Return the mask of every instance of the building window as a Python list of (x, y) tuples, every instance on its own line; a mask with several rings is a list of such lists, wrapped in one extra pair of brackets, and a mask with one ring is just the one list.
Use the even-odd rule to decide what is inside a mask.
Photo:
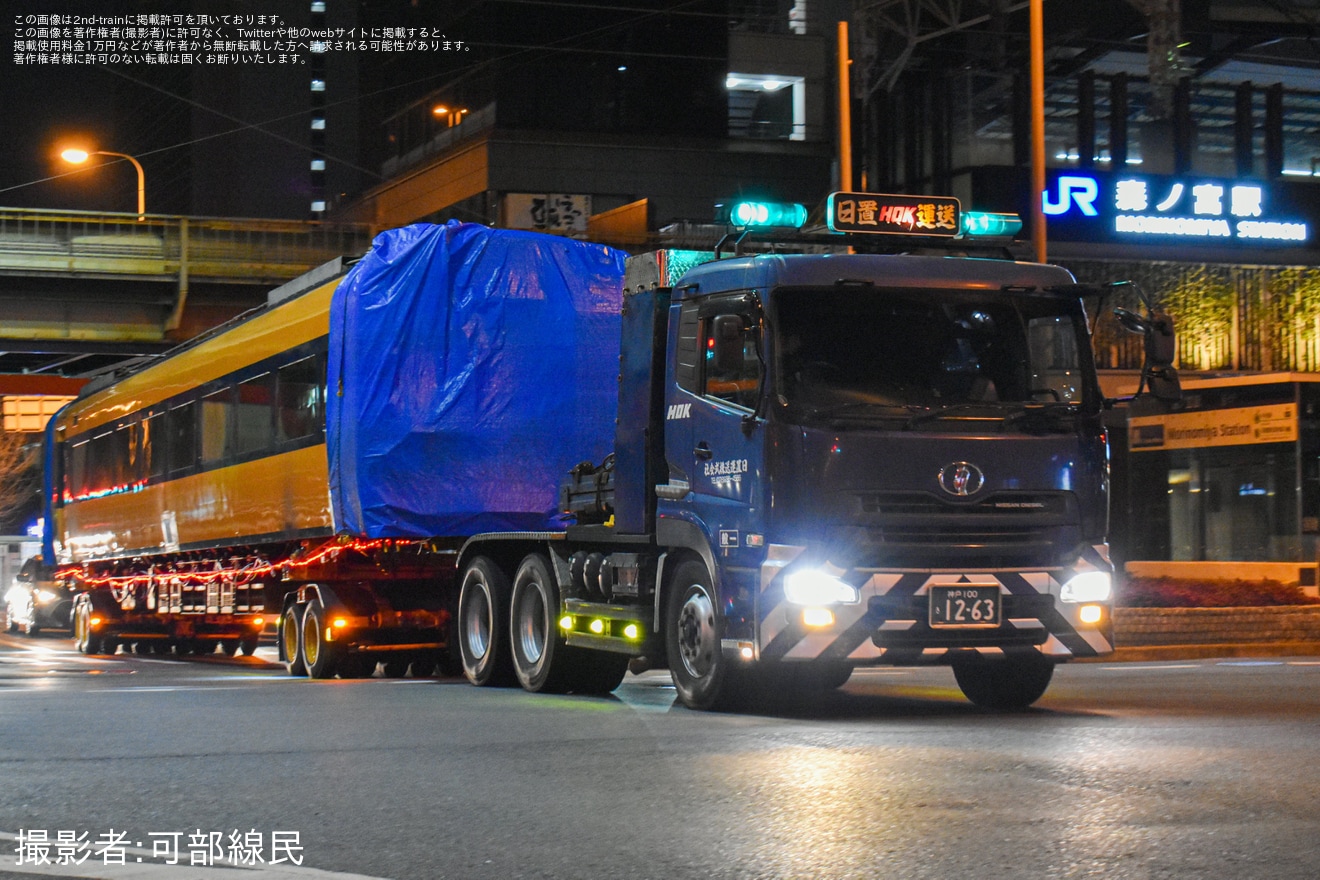
[(50, 417), (75, 398), (68, 396), (4, 396), (3, 401), (3, 426), (5, 431), (16, 432), (38, 432), (43, 430)]
[(806, 140), (806, 86), (804, 77), (784, 75), (729, 73), (726, 78), (728, 98), (729, 137), (787, 140)]

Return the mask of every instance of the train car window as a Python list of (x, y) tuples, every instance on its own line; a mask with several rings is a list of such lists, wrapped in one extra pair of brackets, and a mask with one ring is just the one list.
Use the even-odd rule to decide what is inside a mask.
[(312, 356), (281, 367), (278, 372), (278, 385), (277, 428), (279, 441), (288, 441), (318, 435), (324, 430), (323, 387), (325, 371), (323, 357)]
[(168, 461), (166, 452), (167, 434), (165, 430), (165, 416), (161, 413), (156, 413), (144, 418), (141, 427), (141, 447), (146, 467), (146, 473), (149, 480), (156, 480), (164, 477), (168, 469)]
[(90, 442), (86, 439), (65, 446), (67, 458), (65, 470), (65, 499), (73, 500), (83, 497), (88, 491), (88, 477), (87, 470)]
[(122, 491), (145, 479), (145, 471), (139, 472), (140, 458), (138, 446), (138, 424), (134, 421), (119, 427), (115, 432), (113, 440), (113, 453), (115, 457), (114, 477), (111, 482), (114, 491)]
[(237, 398), (235, 414), (236, 432), (236, 454), (240, 456), (268, 449), (272, 444), (272, 411), (274, 380), (274, 373), (265, 373), (237, 385)]
[(207, 395), (201, 399), (200, 424), (200, 444), (201, 462), (204, 466), (222, 461), (233, 450), (232, 431), (235, 409), (233, 387), (228, 387)]
[(196, 407), (193, 400), (170, 410), (167, 415), (166, 427), (169, 469), (170, 474), (176, 474), (192, 469), (196, 463)]

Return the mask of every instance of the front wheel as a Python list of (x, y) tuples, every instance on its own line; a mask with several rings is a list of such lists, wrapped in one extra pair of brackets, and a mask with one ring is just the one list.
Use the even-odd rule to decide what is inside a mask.
[(700, 710), (716, 709), (728, 704), (734, 688), (732, 662), (723, 656), (721, 644), (722, 623), (717, 612), (717, 604), (709, 573), (702, 562), (689, 560), (679, 566), (669, 589), (665, 620), (665, 636), (669, 667), (679, 699), (687, 707)]
[(954, 662), (953, 669), (956, 681), (966, 697), (980, 707), (1001, 711), (1011, 711), (1025, 709), (1041, 697), (1050, 684), (1055, 663), (1042, 657), (1014, 657), (1001, 660), (984, 660), (976, 659)]
[(511, 655), (507, 643), (508, 625), (509, 581), (502, 569), (488, 557), (477, 557), (469, 565), (464, 575), (460, 593), (456, 631), (464, 674), (472, 684), (479, 686), (507, 686), (514, 683), (515, 677)]

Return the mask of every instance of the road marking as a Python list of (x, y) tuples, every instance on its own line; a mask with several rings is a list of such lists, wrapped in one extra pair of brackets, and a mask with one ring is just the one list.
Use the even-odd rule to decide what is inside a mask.
[[(55, 877), (84, 878), (91, 880), (175, 880), (185, 874), (191, 880), (389, 880), (382, 877), (324, 870), (289, 864), (244, 866), (240, 865), (204, 866), (187, 864), (181, 851), (179, 864), (171, 865), (152, 861), (155, 856), (151, 850), (133, 847), (123, 847), (117, 850), (125, 853), (128, 865), (104, 864), (89, 857), (80, 865), (36, 864), (16, 864), (19, 836), (12, 833), (0, 832), (0, 839), (14, 844), (8, 855), (0, 856), (0, 871)], [(52, 854), (56, 848), (53, 840), (49, 846)]]
[(1263, 660), (1237, 660), (1235, 661), (1221, 661), (1215, 664), (1219, 666), (1233, 666), (1244, 667), (1267, 666), (1283, 666), (1283, 661)]
[(1122, 664), (1101, 666), (1102, 669), (1110, 671), (1154, 671), (1188, 669), (1202, 668), (1203, 664), (1195, 663), (1188, 664)]

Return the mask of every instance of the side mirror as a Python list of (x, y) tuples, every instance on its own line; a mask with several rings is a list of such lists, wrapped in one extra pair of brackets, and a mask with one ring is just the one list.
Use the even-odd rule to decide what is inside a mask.
[(733, 372), (741, 369), (744, 361), (744, 343), (743, 338), (744, 320), (741, 315), (723, 314), (714, 317), (712, 324), (712, 336), (714, 343), (714, 365), (720, 372)]
[(1143, 317), (1127, 309), (1115, 308), (1114, 315), (1125, 329), (1143, 335), (1144, 349), (1144, 362), (1136, 396), (1140, 396), (1143, 387), (1148, 388), (1151, 396), (1162, 402), (1175, 403), (1181, 399), (1181, 389), (1177, 371), (1172, 366), (1177, 354), (1176, 335), (1173, 318), (1164, 311), (1152, 308), (1143, 295), (1143, 300), (1147, 305), (1148, 316)]
[(1173, 318), (1161, 310), (1151, 312), (1145, 331), (1145, 356), (1149, 364), (1158, 367), (1169, 367), (1176, 359), (1176, 337)]

